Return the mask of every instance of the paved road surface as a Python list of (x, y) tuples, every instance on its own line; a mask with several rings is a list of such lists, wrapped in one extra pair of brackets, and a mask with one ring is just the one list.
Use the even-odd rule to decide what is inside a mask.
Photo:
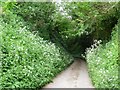
[(81, 60), (75, 60), (73, 64), (64, 71), (59, 74), (58, 76), (53, 79), (53, 82), (45, 86), (44, 88), (94, 88), (89, 77), (87, 69), (87, 65), (85, 61)]

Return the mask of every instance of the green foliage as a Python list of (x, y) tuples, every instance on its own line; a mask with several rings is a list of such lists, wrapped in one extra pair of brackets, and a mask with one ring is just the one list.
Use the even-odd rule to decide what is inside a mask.
[[(95, 39), (104, 41), (104, 45), (101, 44), (98, 46), (100, 42), (96, 43), (89, 48), (86, 53), (86, 58), (88, 62), (89, 70), (93, 83), (97, 87), (102, 88), (100, 87), (111, 88), (118, 88), (118, 53), (117, 30), (120, 31), (118, 27), (119, 25), (115, 27), (116, 31), (113, 28), (117, 22), (120, 17), (120, 12), (119, 14), (120, 7), (120, 3), (100, 3), (96, 2), (92, 3), (88, 2), (78, 2), (66, 3), (62, 5), (63, 10), (59, 12), (60, 6), (54, 3), (33, 3), (29, 2), (25, 3), (19, 2), (2, 2), (2, 18), (0, 18), (0, 35), (2, 38), (0, 36), (0, 68), (2, 68), (0, 75), (0, 86), (5, 87), (19, 88), (30, 87), (41, 87), (50, 82), (56, 74), (63, 70), (66, 66), (70, 64), (73, 58), (63, 50), (66, 49), (76, 57), (81, 57), (81, 54), (84, 53), (86, 48), (90, 47)], [(111, 40), (111, 34), (112, 30), (114, 32)], [(64, 49), (60, 46), (63, 45)], [(56, 42), (54, 44), (50, 42)]]
[[(58, 32), (58, 33), (61, 37), (62, 38), (61, 42), (63, 42), (66, 49), (76, 57), (80, 57), (83, 52), (84, 54), (85, 49), (89, 47), (92, 43), (93, 45), (93, 40), (97, 39), (98, 40), (102, 40), (104, 44), (105, 43), (109, 41), (107, 40), (110, 40), (110, 35), (112, 31), (112, 29), (117, 22), (118, 18), (115, 16), (117, 15), (116, 13), (120, 9), (116, 10), (118, 8), (115, 6), (120, 6), (116, 4), (118, 3), (110, 3), (106, 2), (102, 3), (98, 2), (73, 2), (71, 3), (65, 3), (65, 5), (61, 5), (60, 8), (62, 7), (64, 12), (63, 13), (65, 14), (59, 14), (55, 15), (55, 20), (54, 18), (55, 25), (55, 29), (54, 30)], [(66, 13), (67, 11), (67, 15)]]
[[(78, 2), (66, 3), (62, 3), (62, 5), (60, 5), (53, 3), (30, 3), (32, 2), (26, 3), (22, 3), (18, 2), (20, 3), (10, 3), (6, 5), (4, 5), (8, 7), (8, 10), (10, 6), (11, 7), (10, 10), (14, 13), (22, 17), (30, 28), (29, 30), (34, 33), (38, 32), (39, 36), (43, 37), (43, 39), (51, 40), (53, 42), (59, 43), (68, 51), (75, 56), (80, 56), (83, 52), (84, 54), (85, 49), (90, 46), (93, 42), (94, 39), (101, 40), (103, 40), (103, 42), (107, 42), (110, 37), (110, 35), (112, 31), (112, 29), (117, 22), (117, 13), (119, 9), (119, 5), (118, 5), (115, 3), (103, 3), (93, 2), (95, 3), (89, 2)], [(62, 11), (58, 10), (61, 9), (62, 6), (63, 10)], [(118, 8), (118, 10), (115, 9)], [(104, 33), (104, 37), (103, 35)]]
[(24, 20), (23, 20), (19, 17), (16, 15), (10, 13), (6, 15), (5, 15), (1, 18), (0, 19), (0, 36), (2, 36), (2, 38), (0, 38), (0, 59), (0, 68), (2, 64), (2, 70), (0, 74), (0, 86), (2, 86), (2, 88), (33, 88), (40, 87), (40, 88), (52, 80), (53, 78), (54, 77), (67, 66), (71, 63), (72, 59), (72, 57), (67, 53), (63, 51), (58, 47), (54, 46), (56, 45), (52, 43), (44, 40), (38, 36), (33, 34), (29, 31), (27, 30), (28, 28), (28, 26), (24, 26)]
[(91, 48), (87, 49), (86, 55), (86, 59), (88, 63), (89, 71), (93, 83), (96, 88), (119, 88), (119, 82), (120, 84), (118, 77), (119, 72), (118, 71), (119, 66), (118, 63), (119, 62), (118, 57), (118, 31), (120, 27), (118, 27), (120, 24), (118, 24), (114, 29), (113, 33), (112, 34), (112, 40), (111, 40), (104, 46), (98, 43), (99, 41), (94, 44)]
[(16, 4), (16, 2), (8, 2), (10, 1), (2, 2), (0, 1), (1, 4), (5, 12), (7, 10), (12, 10), (12, 9)]
[[(99, 24), (103, 18), (103, 15), (107, 14), (109, 11), (114, 5), (114, 3), (109, 3), (105, 2), (107, 3), (103, 2), (105, 3), (96, 2), (92, 3), (94, 2), (74, 2), (72, 3), (67, 3), (67, 12), (70, 13), (68, 14), (72, 16), (72, 21), (73, 19), (76, 23), (77, 21), (76, 26), (77, 26), (76, 29), (78, 33), (76, 33), (76, 35), (80, 35), (79, 36), (84, 33), (86, 33), (87, 36), (87, 34), (92, 32), (91, 29), (96, 27), (92, 25), (97, 24)], [(103, 28), (102, 26), (101, 28)], [(96, 23), (97, 22), (99, 23)]]
[(52, 16), (55, 12), (55, 4), (51, 2), (43, 2), (45, 3), (41, 2), (18, 2), (20, 3), (16, 3), (14, 7), (13, 7), (11, 11), (16, 14), (20, 16), (24, 19), (28, 26), (29, 24), (30, 28), (30, 31), (33, 32), (38, 32), (38, 33), (43, 39), (50, 40), (51, 38), (50, 33), (49, 33), (53, 28), (53, 23), (54, 25), (52, 18)]

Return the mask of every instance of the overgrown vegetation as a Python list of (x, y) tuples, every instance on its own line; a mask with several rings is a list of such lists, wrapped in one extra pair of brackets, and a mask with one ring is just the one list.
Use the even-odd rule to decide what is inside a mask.
[(120, 85), (119, 79), (118, 73), (119, 74), (118, 66), (119, 68), (118, 64), (119, 60), (118, 51), (118, 32), (119, 28), (117, 24), (112, 34), (112, 40), (109, 41), (111, 42), (106, 43), (106, 45), (104, 46), (100, 44), (99, 46), (99, 42), (101, 41), (96, 42), (91, 48), (87, 49), (86, 55), (86, 59), (88, 63), (89, 71), (91, 77), (94, 85), (96, 86), (94, 87), (101, 88), (119, 88), (119, 83)]
[[(119, 10), (118, 3), (108, 3), (103, 2), (99, 3), (99, 2), (94, 3), (90, 2), (75, 2), (77, 3), (71, 2), (73, 3), (65, 3), (65, 5), (63, 5), (63, 11), (64, 14), (60, 16), (57, 15), (57, 21), (55, 17), (54, 21), (55, 21), (57, 25), (55, 27), (55, 31), (56, 29), (59, 35), (60, 35), (62, 40), (60, 41), (64, 43), (64, 45), (69, 52), (73, 54), (74, 57), (81, 57), (81, 54), (84, 53), (86, 48), (91, 46), (92, 45), (94, 40), (96, 39), (98, 40), (102, 40), (104, 44), (105, 43), (109, 41), (111, 32), (112, 32), (112, 29), (115, 25), (116, 24), (119, 17), (120, 16), (119, 13), (117, 13)], [(67, 11), (67, 15), (66, 13)]]
[[(46, 2), (42, 3), (26, 2), (28, 3), (22, 2), (6, 2), (2, 4), (2, 13), (0, 19), (0, 34), (3, 38), (0, 38), (0, 55), (1, 59), (0, 64), (2, 68), (0, 76), (0, 86), (5, 87), (41, 87), (51, 81), (55, 76), (72, 62), (72, 56), (75, 57), (84, 58), (83, 56), (85, 55), (85, 59), (87, 60), (89, 68), (89, 72), (92, 79), (93, 83), (96, 88), (118, 88), (119, 83), (118, 78), (118, 45), (119, 39), (117, 40), (118, 33), (120, 30), (118, 19), (120, 19), (120, 2), (111, 3), (109, 2), (83, 2), (61, 3), (61, 4)], [(99, 42), (96, 41), (101, 41), (101, 43)], [(95, 45), (94, 43), (95, 40)]]
[(63, 51), (58, 47), (54, 46), (56, 45), (50, 42), (46, 41), (45, 41), (37, 35), (32, 34), (30, 31), (28, 31), (26, 26), (24, 26), (24, 21), (19, 17), (13, 14), (8, 13), (10, 14), (6, 15), (2, 18), (0, 18), (0, 33), (2, 37), (1, 42), (1, 54), (0, 54), (2, 58), (0, 62), (1, 62), (2, 68), (2, 74), (0, 78), (0, 86), (2, 86), (2, 88), (34, 88), (39, 87), (39, 88), (43, 86), (49, 82), (61, 71), (73, 61), (72, 57)]
[(28, 26), (29, 24), (30, 30), (30, 31), (34, 33), (38, 32), (39, 36), (43, 38), (45, 40), (50, 40), (51, 37), (49, 32), (53, 29), (52, 26), (53, 28), (53, 23), (52, 16), (55, 12), (55, 4), (44, 2), (39, 3), (35, 2), (28, 2), (10, 3), (9, 2), (7, 3), (4, 5), (3, 4), (3, 9), (5, 10), (9, 10), (15, 14), (16, 14), (21, 17), (23, 18), (23, 19), (27, 24)]

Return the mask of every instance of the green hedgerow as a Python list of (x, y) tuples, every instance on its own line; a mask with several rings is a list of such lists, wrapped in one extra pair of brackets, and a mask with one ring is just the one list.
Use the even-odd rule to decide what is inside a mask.
[(96, 88), (119, 88), (118, 73), (118, 66), (119, 68), (118, 61), (118, 29), (119, 29), (117, 24), (115, 28), (113, 31), (112, 36), (112, 40), (105, 44), (107, 45), (104, 46), (100, 44), (99, 45), (99, 46), (95, 44), (91, 47), (93, 48), (89, 48), (86, 53), (86, 57), (89, 69), (90, 77), (91, 75), (92, 81), (93, 83)]
[(1, 69), (2, 75), (0, 72), (0, 86), (2, 86), (2, 88), (33, 88), (40, 87), (40, 88), (51, 81), (53, 78), (54, 77), (68, 65), (71, 63), (72, 59), (72, 57), (67, 54), (68, 53), (62, 51), (60, 48), (55, 46), (56, 45), (52, 43), (44, 40), (38, 36), (33, 34), (28, 30), (26, 29), (29, 27), (25, 26), (23, 20), (16, 15), (12, 14), (8, 14), (1, 18), (0, 19), (0, 36), (2, 36), (2, 38), (0, 38), (0, 59), (0, 67), (2, 67), (2, 71)]

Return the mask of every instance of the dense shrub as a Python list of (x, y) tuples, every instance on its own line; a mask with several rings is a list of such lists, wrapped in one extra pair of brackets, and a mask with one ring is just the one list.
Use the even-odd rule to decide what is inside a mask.
[(30, 26), (30, 31), (33, 32), (39, 32), (38, 34), (44, 39), (50, 40), (51, 39), (50, 32), (53, 28), (53, 14), (55, 13), (56, 7), (55, 9), (55, 4), (51, 2), (4, 2), (6, 3), (2, 3), (3, 9), (4, 11), (9, 10), (15, 14), (17, 14), (17, 15), (22, 17), (27, 24), (28, 25)]
[[(62, 11), (56, 11), (55, 3), (30, 3), (32, 2), (25, 3), (17, 2), (19, 3), (13, 2), (6, 2), (2, 3), (3, 7), (2, 12), (2, 18), (0, 18), (0, 35), (2, 38), (0, 36), (0, 66), (2, 69), (0, 75), (0, 86), (5, 87), (10, 87), (14, 88), (17, 87), (21, 88), (26, 87), (41, 87), (51, 81), (54, 76), (72, 62), (72, 57), (63, 51), (63, 48), (57, 47), (58, 44), (59, 43), (66, 49), (76, 57), (80, 57), (81, 53), (84, 53), (85, 49), (92, 45), (94, 39), (100, 40), (99, 39), (103, 41), (107, 40), (108, 43), (103, 46), (101, 43), (98, 47), (99, 42), (91, 46), (91, 48), (87, 49), (86, 58), (88, 62), (89, 70), (93, 83), (97, 87), (101, 87), (118, 88), (118, 69), (117, 71), (118, 65), (118, 50), (117, 33), (118, 27), (117, 25), (112, 35), (112, 40), (108, 42), (108, 40), (111, 34), (112, 28), (116, 25), (117, 21), (120, 16), (119, 13), (120, 3), (91, 3), (87, 2), (83, 3), (68, 3), (68, 6), (66, 5)], [(57, 44), (50, 43), (49, 40), (53, 42), (57, 42)], [(13, 13), (15, 14), (6, 14), (7, 13)], [(44, 40), (48, 39), (49, 41), (44, 41)], [(61, 6), (57, 8), (61, 9)], [(42, 38), (38, 37), (41, 36)]]
[[(61, 16), (59, 16), (59, 14), (56, 15), (54, 20), (56, 25), (55, 28), (55, 32), (57, 29), (57, 31), (60, 35), (62, 38), (61, 42), (62, 41), (64, 42), (64, 46), (66, 46), (67, 50), (71, 53), (76, 57), (80, 57), (82, 52), (83, 54), (85, 50), (85, 49), (89, 47), (90, 47), (91, 44), (93, 44), (93, 40), (95, 39), (99, 40), (99, 39), (103, 41), (102, 43), (104, 43), (108, 42), (109, 39), (110, 41), (110, 35), (112, 31), (112, 29), (115, 25), (116, 24), (118, 19), (116, 16), (119, 9), (120, 8), (116, 6), (120, 6), (116, 3), (102, 2), (72, 2), (68, 3), (65, 3), (65, 5), (61, 5), (61, 6), (63, 9), (61, 12), (65, 14), (61, 14)], [(63, 12), (68, 12), (66, 13)]]
[[(116, 15), (117, 17), (116, 13), (119, 11), (116, 9), (119, 9), (119, 7), (116, 7), (120, 5), (118, 3), (104, 2), (93, 2), (95, 3), (91, 2), (73, 2), (71, 3), (67, 3), (66, 10), (68, 13), (72, 18), (72, 21), (73, 19), (76, 23), (77, 21), (76, 25), (75, 30), (76, 28), (76, 33), (74, 33), (75, 35), (73, 36), (78, 35), (79, 35), (79, 36), (84, 33), (87, 35), (88, 34), (94, 32), (92, 31), (98, 32), (98, 30), (103, 30), (106, 31), (106, 28), (112, 29), (108, 27), (112, 26), (108, 24), (112, 24), (115, 25), (116, 23), (111, 22), (118, 19), (115, 19), (117, 18)], [(115, 18), (114, 19), (113, 19), (111, 18)], [(105, 25), (107, 26), (102, 26)], [(69, 30), (68, 32), (70, 33)], [(101, 32), (103, 31), (99, 31)]]
[(39, 36), (40, 36), (44, 39), (51, 40), (49, 41), (55, 42), (58, 44), (60, 43), (62, 46), (74, 56), (76, 57), (80, 57), (81, 54), (84, 53), (85, 49), (89, 47), (93, 42), (94, 39), (101, 39), (106, 42), (107, 42), (111, 33), (112, 29), (117, 22), (117, 19), (119, 15), (119, 13), (117, 13), (119, 9), (119, 3), (117, 6), (117, 3), (104, 2), (75, 2), (58, 4), (45, 2), (46, 3), (36, 3), (30, 2), (24, 3), (22, 2), (14, 3), (8, 2), (10, 3), (5, 3), (4, 8), (4, 9), (8, 9), (12, 11), (14, 13), (22, 17), (27, 24), (28, 25), (30, 26), (30, 31), (34, 32), (38, 32)]
[(98, 88), (117, 88), (119, 87), (118, 72), (119, 74), (118, 69), (118, 60), (119, 62), (118, 57), (118, 31), (120, 28), (120, 27), (118, 27), (120, 24), (118, 24), (114, 29), (112, 35), (112, 40), (110, 42), (106, 43), (106, 45), (104, 46), (100, 44), (98, 47), (98, 42), (100, 43), (99, 41), (93, 45), (92, 46), (91, 48), (87, 49), (86, 56), (87, 61), (90, 75), (92, 79), (92, 81), (95, 87)]
[(16, 15), (12, 14), (7, 14), (0, 18), (0, 36), (2, 36), (2, 38), (0, 38), (0, 48), (1, 46), (0, 55), (0, 68), (2, 64), (2, 75), (0, 72), (0, 85), (3, 88), (9, 87), (10, 88), (18, 88), (16, 87), (23, 88), (30, 88), (41, 87), (43, 86), (52, 80), (56, 75), (58, 73), (71, 63), (72, 59), (68, 54), (63, 51), (58, 47), (57, 47), (52, 43), (44, 40), (36, 35), (32, 34), (31, 32), (27, 30), (29, 28), (26, 26), (24, 26), (24, 23), (22, 19)]
[(16, 3), (11, 10), (14, 13), (22, 17), (27, 23), (30, 27), (30, 31), (35, 32), (39, 32), (38, 34), (44, 39), (50, 40), (51, 38), (50, 33), (53, 28), (53, 24), (54, 24), (52, 19), (53, 19), (52, 17), (55, 12), (55, 4), (51, 2), (18, 2), (20, 3)]

